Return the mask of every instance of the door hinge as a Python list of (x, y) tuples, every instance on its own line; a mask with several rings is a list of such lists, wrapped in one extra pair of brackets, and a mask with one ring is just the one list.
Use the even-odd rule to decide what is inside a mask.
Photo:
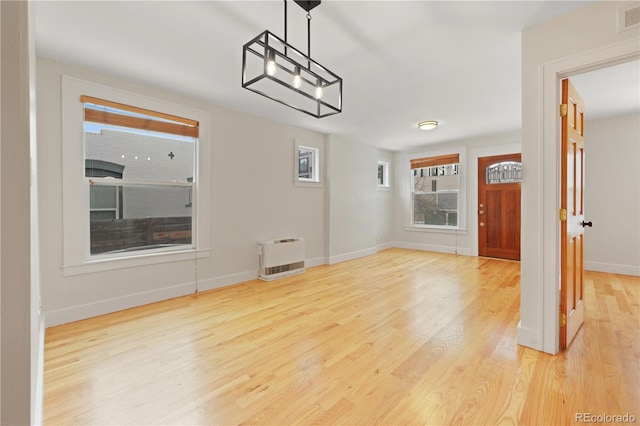
[(562, 221), (566, 221), (567, 219), (567, 211), (565, 208), (561, 208), (560, 210), (559, 208), (559, 220)]
[(560, 116), (563, 117), (567, 115), (568, 113), (568, 105), (565, 103), (561, 104), (560, 105)]
[(559, 315), (559, 325), (562, 327), (566, 326), (567, 322), (567, 319), (566, 314), (561, 312)]

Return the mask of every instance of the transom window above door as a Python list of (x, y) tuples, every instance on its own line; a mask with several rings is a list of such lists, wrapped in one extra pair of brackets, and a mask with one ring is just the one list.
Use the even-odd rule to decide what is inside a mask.
[(509, 161), (504, 161), (492, 164), (486, 168), (486, 184), (517, 183), (522, 181), (522, 166), (521, 162)]

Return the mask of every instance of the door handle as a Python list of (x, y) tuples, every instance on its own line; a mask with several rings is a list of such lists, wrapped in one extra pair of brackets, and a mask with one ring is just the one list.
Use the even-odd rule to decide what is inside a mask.
[(584, 227), (592, 227), (592, 223), (591, 221), (587, 222), (583, 222), (585, 221), (581, 222), (581, 225)]

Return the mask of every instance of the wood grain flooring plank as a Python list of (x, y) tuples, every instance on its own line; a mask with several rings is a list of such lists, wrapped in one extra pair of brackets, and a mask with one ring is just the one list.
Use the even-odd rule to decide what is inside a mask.
[(392, 425), (495, 424), (542, 425), (575, 424), (575, 414), (581, 410), (640, 416), (640, 278), (589, 272), (585, 273), (586, 321), (568, 350), (553, 356), (516, 345), (520, 298), (518, 262), (392, 248), (374, 255), (334, 265), (308, 268), (306, 273), (269, 282), (251, 281), (47, 329), (45, 339), (44, 424), (115, 425), (169, 424), (237, 425), (312, 424)]

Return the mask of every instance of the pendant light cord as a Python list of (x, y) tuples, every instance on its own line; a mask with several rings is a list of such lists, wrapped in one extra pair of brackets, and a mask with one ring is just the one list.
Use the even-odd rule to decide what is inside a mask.
[[(284, 38), (285, 44), (288, 43), (287, 36), (287, 0), (284, 0)], [(285, 48), (286, 50), (286, 45)]]
[(307, 55), (310, 59), (311, 55), (310, 51), (311, 49), (311, 16), (309, 12), (306, 17), (307, 17), (307, 21), (308, 23), (307, 27), (308, 45), (308, 55)]
[[(308, 51), (307, 55), (310, 60), (311, 56), (311, 17), (310, 12), (308, 12), (306, 18), (307, 16), (307, 20), (308, 26), (307, 24), (308, 47)], [(310, 61), (308, 61), (308, 66), (309, 70), (311, 66)]]
[(284, 48), (285, 56), (287, 55), (287, 47), (288, 43), (287, 32), (287, 26), (288, 28), (287, 21), (288, 23), (287, 16), (287, 0), (284, 0), (284, 38), (285, 44)]

